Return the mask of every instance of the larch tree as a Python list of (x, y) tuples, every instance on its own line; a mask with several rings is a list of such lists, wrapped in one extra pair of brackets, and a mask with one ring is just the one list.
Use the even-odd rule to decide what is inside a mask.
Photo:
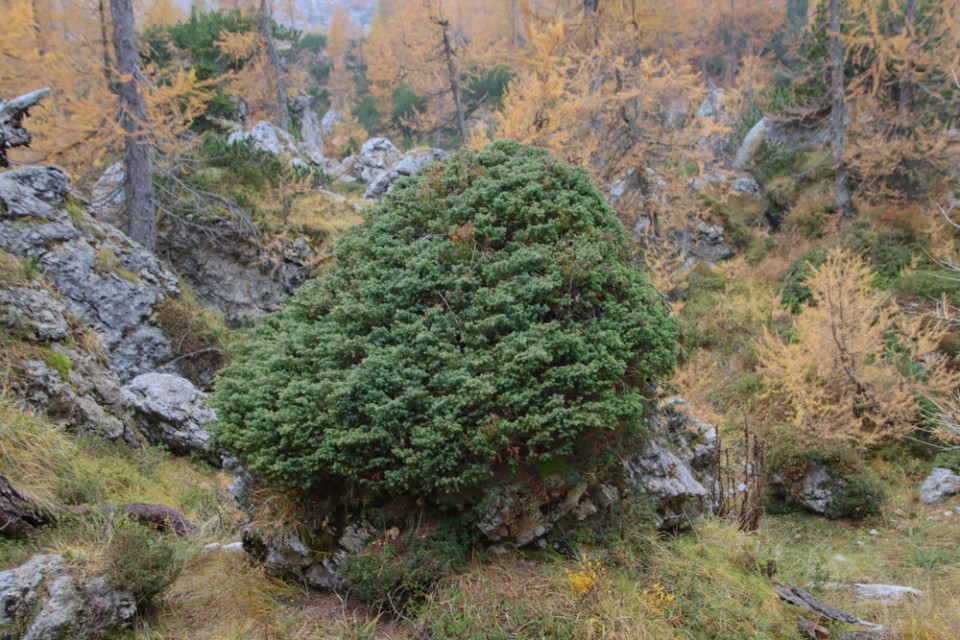
[(350, 16), (342, 4), (337, 4), (332, 15), (327, 35), (327, 55), (332, 66), (328, 83), (333, 108), (343, 113), (349, 112), (353, 99), (353, 83), (348, 66), (348, 57), (352, 27)]
[(148, 138), (149, 133), (146, 102), (141, 87), (141, 75), (132, 0), (110, 0), (114, 44), (119, 78), (120, 120), (124, 133), (125, 204), (128, 217), (130, 237), (151, 251), (155, 250), (157, 235), (156, 205), (154, 201), (152, 179), (152, 146)]
[(926, 396), (944, 399), (952, 397), (960, 376), (947, 367), (946, 357), (937, 349), (945, 331), (920, 317), (902, 314), (889, 295), (872, 287), (873, 274), (863, 258), (834, 249), (820, 268), (813, 268), (809, 285), (814, 301), (794, 319), (788, 340), (768, 334), (758, 348), (759, 370), (774, 397), (783, 403), (782, 418), (796, 429), (799, 440), (811, 449), (832, 442), (860, 449), (909, 434), (921, 413), (920, 400)]

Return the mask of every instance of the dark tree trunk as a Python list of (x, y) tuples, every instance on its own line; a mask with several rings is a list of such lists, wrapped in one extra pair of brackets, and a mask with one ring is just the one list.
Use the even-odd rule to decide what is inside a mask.
[(4, 476), (0, 474), (0, 535), (12, 538), (24, 538), (36, 535), (38, 528), (54, 522), (55, 516), (19, 490)]
[(108, 18), (105, 5), (105, 0), (98, 0), (98, 7), (103, 64), (103, 74), (105, 83), (108, 88), (113, 90), (113, 80), (111, 62), (109, 50), (108, 27)]
[(522, 47), (526, 47), (527, 43), (522, 13), (520, 5), (520, 0), (511, 0), (511, 18), (513, 33), (512, 44), (518, 44)]
[(841, 38), (841, 0), (830, 0), (828, 24), (829, 33), (829, 53), (831, 68), (831, 82), (832, 104), (830, 119), (832, 146), (832, 158), (835, 171), (835, 189), (838, 209), (841, 214), (841, 220), (849, 220), (852, 216), (852, 201), (847, 173), (843, 158), (844, 144), (844, 130), (846, 115), (845, 92), (844, 50)]
[(28, 112), (30, 108), (37, 105), (39, 101), (49, 95), (50, 89), (45, 88), (8, 100), (0, 100), (0, 168), (8, 167), (9, 163), (6, 154), (8, 149), (16, 147), (28, 147), (33, 137), (22, 125), (23, 119), (28, 116)]
[(156, 210), (152, 188), (152, 147), (148, 140), (146, 104), (139, 82), (141, 76), (132, 3), (131, 0), (110, 0), (114, 45), (119, 78), (118, 91), (120, 99), (121, 124), (125, 132), (124, 153), (125, 182), (124, 187), (126, 208), (129, 221), (129, 236), (152, 252), (155, 248), (157, 232)]
[(442, 18), (436, 18), (435, 23), (442, 28), (443, 52), (447, 67), (450, 87), (456, 110), (457, 123), (462, 140), (465, 146), (470, 145), (470, 138), (465, 119), (465, 112), (460, 91), (458, 73), (455, 62), (455, 55), (449, 33), (450, 22)]
[(277, 124), (283, 131), (288, 132), (290, 127), (290, 119), (287, 101), (284, 71), (273, 39), (271, 11), (267, 0), (260, 0), (261, 31), (266, 44), (269, 61), (274, 73), (277, 91)]
[(905, 18), (904, 33), (909, 40), (906, 53), (906, 58), (903, 62), (903, 66), (900, 73), (900, 92), (898, 112), (902, 119), (908, 118), (913, 111), (914, 89), (912, 76), (913, 70), (913, 63), (912, 56), (914, 47), (916, 16), (916, 0), (907, 0), (905, 11)]
[(600, 0), (583, 0), (583, 8), (584, 18), (590, 18), (598, 10), (599, 6)]

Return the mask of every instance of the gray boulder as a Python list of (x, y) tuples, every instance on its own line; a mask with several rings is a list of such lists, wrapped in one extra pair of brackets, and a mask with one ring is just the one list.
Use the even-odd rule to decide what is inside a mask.
[(116, 592), (101, 576), (86, 580), (68, 568), (60, 555), (42, 555), (33, 558), (25, 564), (11, 570), (0, 572), (0, 638), (12, 640), (59, 640), (65, 638), (80, 640), (101, 638), (113, 631), (129, 627), (136, 613), (136, 602), (130, 594)]
[(65, 308), (45, 289), (30, 289), (22, 287), (0, 287), (0, 322), (9, 326), (17, 326), (25, 323), (31, 338), (39, 341), (58, 340), (65, 338), (69, 332), (69, 327), (64, 316)]
[(172, 374), (152, 372), (138, 376), (123, 388), (124, 401), (133, 409), (135, 422), (145, 437), (153, 443), (168, 446), (173, 452), (182, 454), (199, 453), (215, 464), (222, 464), (221, 459), (209, 450), (210, 435), (205, 426), (216, 418), (215, 412), (205, 406), (206, 395), (185, 378)]
[(260, 121), (249, 131), (236, 130), (228, 138), (228, 143), (233, 144), (249, 141), (255, 149), (268, 152), (286, 159), (303, 159), (301, 151), (291, 136), (268, 121)]
[(357, 177), (365, 184), (371, 184), (401, 159), (401, 152), (391, 141), (385, 138), (379, 137), (367, 140), (362, 146), (358, 156)]
[(315, 110), (307, 108), (302, 117), (301, 128), (303, 140), (302, 146), (305, 153), (313, 164), (321, 166), (325, 163), (322, 125), (318, 119)]
[(740, 170), (745, 168), (752, 161), (771, 128), (774, 122), (768, 117), (764, 116), (755, 124), (747, 134), (737, 152), (734, 162), (734, 168)]
[(393, 187), (398, 179), (414, 175), (430, 163), (444, 160), (450, 154), (440, 149), (434, 149), (427, 151), (413, 151), (406, 154), (392, 166), (370, 182), (364, 194), (364, 198), (372, 200), (381, 200)]
[(329, 110), (324, 115), (321, 121), (321, 132), (323, 136), (329, 136), (333, 134), (337, 126), (338, 126), (346, 122), (346, 117), (341, 112), (334, 110)]
[(948, 469), (942, 468), (935, 468), (924, 481), (920, 486), (919, 491), (921, 499), (925, 504), (937, 504), (942, 502), (947, 498), (960, 492), (960, 476)]
[(922, 591), (908, 586), (880, 584), (853, 583), (852, 588), (861, 599), (874, 600), (879, 600), (887, 604), (892, 604), (901, 600), (906, 597), (915, 598), (919, 597), (923, 595)]
[(738, 178), (731, 183), (730, 187), (734, 192), (751, 195), (756, 195), (760, 193), (760, 187), (756, 180), (749, 178)]
[(23, 260), (34, 260), (45, 278), (61, 295), (60, 303), (64, 310), (81, 317), (99, 334), (112, 366), (121, 380), (128, 380), (143, 372), (156, 369), (173, 357), (170, 343), (159, 327), (152, 324), (150, 320), (155, 305), (162, 299), (179, 294), (176, 277), (161, 267), (156, 257), (112, 226), (90, 219), (74, 220), (63, 207), (69, 191), (69, 180), (59, 168), (47, 166), (0, 173), (0, 248)]

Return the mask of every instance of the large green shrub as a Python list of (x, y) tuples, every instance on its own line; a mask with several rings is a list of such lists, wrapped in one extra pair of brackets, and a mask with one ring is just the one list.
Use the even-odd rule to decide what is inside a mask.
[(360, 502), (415, 494), (435, 505), (462, 508), (482, 498), (493, 485), (512, 483), (560, 461), (581, 469), (619, 443), (641, 441), (649, 380), (670, 370), (676, 357), (676, 326), (663, 303), (629, 257), (626, 233), (584, 170), (560, 162), (542, 150), (502, 141), (479, 152), (466, 151), (403, 182), (338, 243), (332, 271), (301, 288), (283, 311), (269, 317), (253, 331), (219, 379), (215, 394), (217, 440), (253, 471), (278, 484)]

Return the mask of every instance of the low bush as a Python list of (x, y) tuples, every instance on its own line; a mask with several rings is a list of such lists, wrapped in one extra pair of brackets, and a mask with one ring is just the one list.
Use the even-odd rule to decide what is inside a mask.
[(112, 586), (122, 592), (130, 593), (136, 599), (139, 610), (147, 610), (151, 600), (178, 577), (182, 568), (182, 560), (173, 541), (140, 525), (122, 521), (105, 551), (105, 562), (107, 566), (107, 577)]
[(445, 523), (422, 537), (411, 535), (397, 542), (376, 547), (358, 555), (349, 556), (340, 569), (340, 574), (352, 593), (363, 602), (374, 607), (400, 611), (422, 600), (439, 580), (462, 570), (469, 558), (472, 540), (456, 523)]

